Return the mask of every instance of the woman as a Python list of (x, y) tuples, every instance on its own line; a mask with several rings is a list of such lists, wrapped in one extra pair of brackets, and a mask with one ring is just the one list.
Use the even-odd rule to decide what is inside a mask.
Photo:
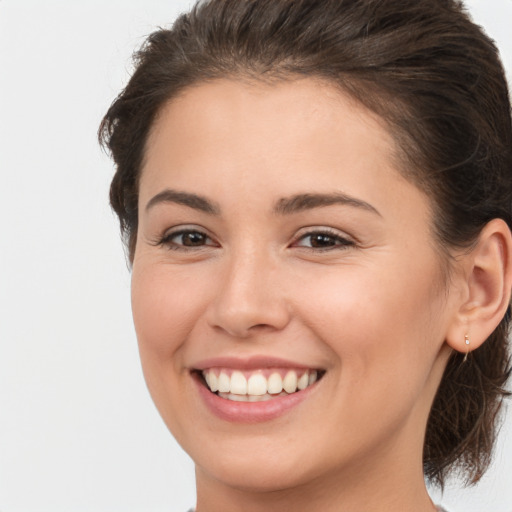
[(153, 33), (138, 55), (136, 71), (103, 120), (100, 135), (118, 166), (111, 188), (111, 203), (119, 216), (133, 268), (132, 293), (133, 312), (144, 373), (151, 395), (168, 428), (196, 463), (197, 512), (281, 510), (364, 511), (436, 511), (427, 493), (423, 477), (442, 485), (449, 473), (460, 470), (471, 484), (479, 480), (489, 463), (509, 366), (507, 339), (512, 272), (511, 257), (512, 130), (507, 86), (494, 45), (467, 17), (460, 2), (448, 0), (323, 0), (210, 0), (177, 19), (172, 29)]

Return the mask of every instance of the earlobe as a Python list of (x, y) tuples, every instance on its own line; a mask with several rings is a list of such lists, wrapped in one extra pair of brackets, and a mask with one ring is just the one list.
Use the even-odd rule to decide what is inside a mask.
[(504, 317), (510, 302), (512, 283), (512, 235), (506, 223), (501, 219), (493, 219), (482, 230), (475, 246), (461, 257), (463, 269), (463, 284), (464, 289), (463, 298), (458, 306), (455, 320), (451, 326), (447, 336), (447, 343), (455, 350), (466, 353), (479, 347), (492, 333)]

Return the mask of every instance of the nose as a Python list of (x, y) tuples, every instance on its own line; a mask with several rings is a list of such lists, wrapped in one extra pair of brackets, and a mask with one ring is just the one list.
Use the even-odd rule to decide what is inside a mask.
[(279, 270), (278, 265), (265, 255), (254, 251), (235, 255), (223, 262), (222, 271), (214, 278), (219, 285), (216, 289), (217, 294), (210, 304), (207, 313), (207, 320), (210, 326), (223, 331), (233, 337), (240, 338), (247, 338), (257, 333), (278, 331), (286, 327), (290, 320), (290, 309), (282, 285), (282, 274)]

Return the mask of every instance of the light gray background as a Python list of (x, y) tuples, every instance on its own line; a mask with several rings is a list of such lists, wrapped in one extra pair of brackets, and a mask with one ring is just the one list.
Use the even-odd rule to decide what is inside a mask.
[[(118, 226), (107, 204), (107, 192), (113, 164), (99, 151), (95, 136), (101, 116), (129, 77), (131, 53), (154, 28), (168, 23), (191, 3), (183, 0), (0, 0), (0, 435), (0, 511), (5, 512), (155, 511), (182, 512), (194, 503), (193, 465), (167, 432), (148, 396), (141, 374), (129, 307), (129, 274), (118, 237)], [(478, 488), (460, 491), (455, 484), (447, 489), (443, 501), (452, 512), (512, 512), (512, 410), (500, 437), (495, 465)], [(510, 74), (512, 70), (512, 0), (473, 0), (467, 3), (475, 17), (497, 41)]]

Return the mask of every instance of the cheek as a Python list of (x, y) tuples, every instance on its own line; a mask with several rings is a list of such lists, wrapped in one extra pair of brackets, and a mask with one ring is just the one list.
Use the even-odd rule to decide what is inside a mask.
[(141, 363), (147, 387), (158, 410), (167, 426), (179, 442), (186, 437), (186, 428), (183, 423), (185, 418), (194, 416), (194, 411), (190, 409), (191, 404), (184, 400), (183, 390), (190, 386), (188, 370), (185, 365), (184, 355), (186, 344), (204, 309), (204, 304), (208, 302), (200, 285), (202, 279), (190, 275), (184, 276), (179, 269), (160, 264), (141, 262), (134, 262), (132, 276), (132, 308), (139, 349)]
[(352, 267), (316, 276), (307, 283), (300, 315), (308, 324), (330, 347), (345, 370), (342, 377), (356, 381), (382, 376), (386, 373), (395, 373), (399, 367), (402, 377), (413, 379), (418, 371), (428, 372), (428, 365), (432, 363), (443, 337), (442, 294), (436, 284), (438, 274), (436, 266), (430, 261), (420, 261), (416, 258), (410, 262), (403, 261), (399, 269), (386, 265), (375, 267), (368, 266), (359, 268)]
[(343, 429), (346, 439), (355, 446), (386, 436), (391, 436), (413, 411), (418, 411), (414, 415), (419, 429), (430, 406), (430, 396), (424, 392), (439, 348), (436, 338), (441, 341), (442, 323), (442, 300), (431, 298), (435, 292), (432, 277), (436, 273), (427, 266), (422, 267), (425, 275), (412, 273), (404, 267), (402, 274), (373, 272), (368, 268), (361, 272), (353, 268), (337, 278), (333, 275), (324, 280), (316, 278), (309, 283), (307, 296), (300, 314), (312, 332), (330, 347), (333, 356), (331, 374), (334, 392), (331, 398), (330, 425), (336, 425), (331, 435), (336, 436), (338, 426)]
[(186, 276), (178, 269), (156, 264), (140, 265), (134, 264), (132, 276), (132, 307), (134, 321), (143, 367), (151, 361), (153, 365), (174, 362), (177, 368), (181, 365), (180, 350), (201, 316), (208, 299), (205, 295), (204, 286), (201, 286), (202, 278), (188, 272)]

